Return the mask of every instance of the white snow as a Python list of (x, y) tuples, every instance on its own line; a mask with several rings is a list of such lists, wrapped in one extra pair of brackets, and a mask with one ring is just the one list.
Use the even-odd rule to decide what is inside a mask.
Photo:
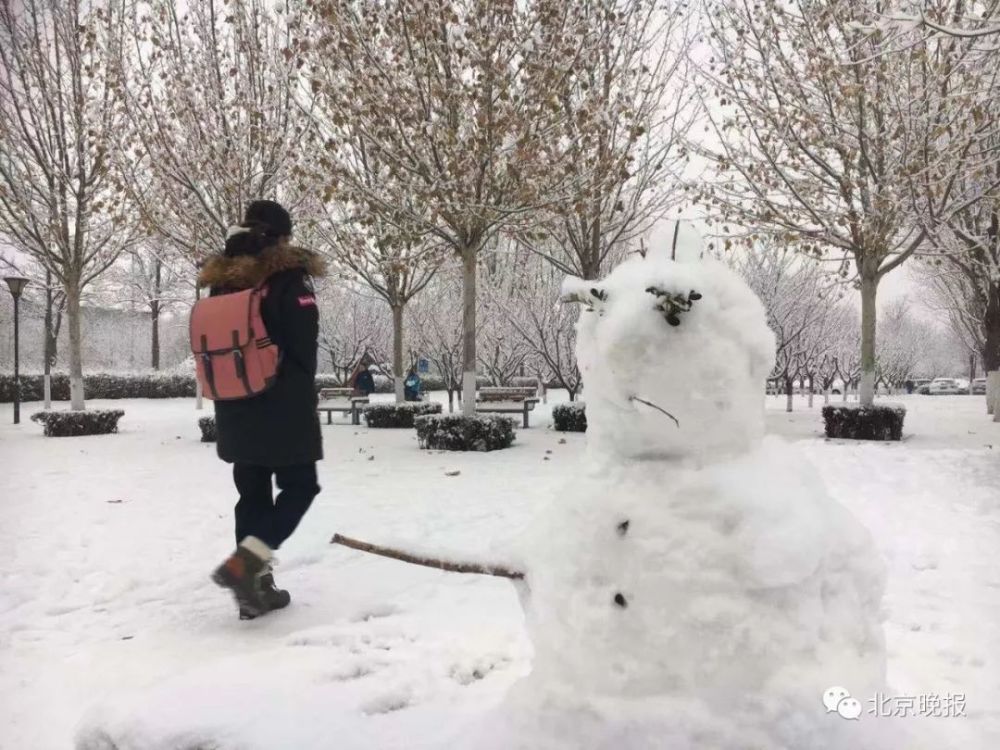
[[(391, 539), (484, 559), (509, 548), (539, 508), (577, 473), (583, 456), (584, 436), (547, 431), (547, 407), (541, 404), (511, 450), (465, 456), (418, 451), (412, 431), (368, 430), (341, 423), (323, 427), (328, 459), (321, 464), (322, 494), (280, 556), (276, 579), (293, 592), (292, 608), (251, 623), (237, 621), (233, 603), (208, 580), (208, 573), (230, 547), (233, 494), (227, 469), (199, 439), (193, 400), (97, 402), (126, 409), (120, 436), (45, 440), (36, 424), (11, 425), (11, 405), (0, 405), (0, 625), (0, 748), (41, 748), (89, 747), (149, 749), (197, 747), (280, 749), (461, 747), (532, 665), (532, 654), (516, 592), (506, 580), (440, 573), (328, 545), (334, 531), (373, 541)], [(918, 739), (900, 748), (986, 750), (1000, 746), (1000, 529), (1000, 426), (986, 420), (980, 397), (893, 396), (907, 407), (906, 441), (897, 445), (830, 442), (820, 439), (819, 405), (785, 414), (783, 396), (767, 400), (766, 431), (795, 442), (784, 467), (814, 466), (831, 494), (867, 526), (888, 569), (885, 620), (889, 692), (894, 695), (965, 693), (967, 718), (874, 718), (864, 714), (860, 722), (905, 726)], [(825, 717), (820, 694), (803, 693)], [(41, 405), (28, 404), (24, 418)]]

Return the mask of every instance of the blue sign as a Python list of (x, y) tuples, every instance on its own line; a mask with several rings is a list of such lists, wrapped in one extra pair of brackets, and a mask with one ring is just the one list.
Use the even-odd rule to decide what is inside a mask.
[(418, 373), (429, 373), (429, 361), (424, 358), (418, 358)]

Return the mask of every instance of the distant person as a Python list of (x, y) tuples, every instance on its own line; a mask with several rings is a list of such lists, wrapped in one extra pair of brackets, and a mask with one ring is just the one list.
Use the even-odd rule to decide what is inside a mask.
[(421, 380), (415, 368), (411, 367), (407, 376), (404, 382), (404, 397), (406, 401), (419, 401), (421, 396)]
[[(265, 330), (253, 332), (256, 347), (277, 346), (275, 373), (261, 393), (233, 400), (215, 399), (218, 456), (233, 466), (233, 476), (239, 499), (235, 507), (236, 550), (217, 568), (212, 577), (217, 584), (234, 592), (241, 619), (250, 619), (290, 604), (290, 594), (276, 587), (271, 567), (272, 555), (294, 531), (319, 491), (316, 462), (323, 458), (315, 382), (317, 363), (318, 311), (311, 278), (325, 275), (325, 264), (317, 255), (292, 245), (291, 214), (275, 201), (259, 200), (248, 205), (243, 222), (230, 228), (223, 252), (208, 259), (199, 273), (198, 286), (211, 288), (209, 304), (218, 297), (257, 288), (259, 311)], [(226, 377), (226, 367), (247, 383), (249, 356), (232, 358), (226, 350), (213, 366), (215, 377)], [(281, 492), (273, 498), (272, 478)]]
[(353, 386), (354, 390), (363, 396), (367, 397), (375, 392), (375, 385), (374, 378), (369, 368), (368, 363), (362, 363), (359, 370), (355, 376)]

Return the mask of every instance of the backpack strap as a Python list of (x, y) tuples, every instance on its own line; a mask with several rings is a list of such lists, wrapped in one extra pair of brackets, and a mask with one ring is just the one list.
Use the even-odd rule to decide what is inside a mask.
[(215, 379), (211, 355), (208, 350), (208, 345), (207, 336), (203, 334), (201, 337), (201, 344), (202, 350), (201, 355), (206, 380), (209, 386), (213, 400), (218, 399), (218, 395), (215, 383)]
[(233, 355), (235, 362), (235, 370), (237, 375), (240, 379), (248, 396), (254, 392), (249, 380), (243, 353), (240, 347), (239, 338), (239, 332), (235, 330), (232, 331), (233, 351)]

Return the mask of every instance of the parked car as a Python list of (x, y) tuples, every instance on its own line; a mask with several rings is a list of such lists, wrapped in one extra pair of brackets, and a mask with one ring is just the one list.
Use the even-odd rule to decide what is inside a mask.
[(969, 395), (971, 386), (969, 381), (967, 379), (957, 378), (955, 381), (960, 395)]
[(937, 378), (930, 383), (928, 391), (929, 395), (955, 395), (960, 393), (960, 385), (955, 379), (949, 378)]
[(914, 381), (915, 385), (915, 392), (919, 394), (927, 395), (929, 392), (929, 387), (932, 381), (929, 379), (918, 379)]
[(986, 378), (977, 378), (972, 381), (971, 388), (971, 393), (974, 395), (985, 395), (986, 391)]

